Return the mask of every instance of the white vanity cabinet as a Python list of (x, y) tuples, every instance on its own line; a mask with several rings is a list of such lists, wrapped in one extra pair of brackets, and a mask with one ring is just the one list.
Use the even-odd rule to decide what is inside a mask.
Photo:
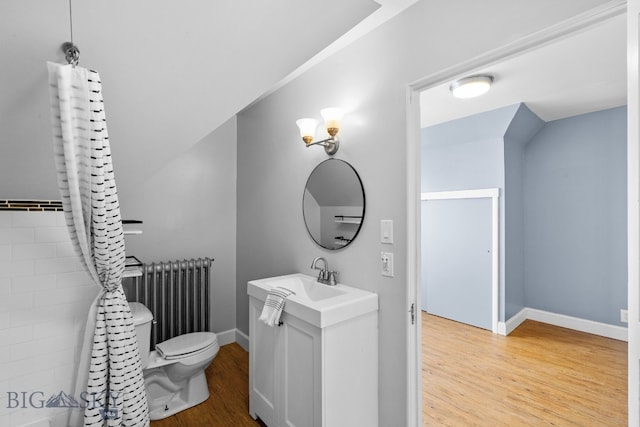
[(280, 326), (271, 327), (258, 320), (267, 294), (254, 296), (250, 290), (250, 413), (253, 418), (260, 418), (268, 427), (366, 427), (378, 426), (378, 330), (377, 297), (375, 293), (375, 309), (358, 311), (335, 323), (322, 322), (322, 316), (311, 322), (302, 319), (287, 311), (288, 305), (295, 311), (296, 303), (287, 298)]

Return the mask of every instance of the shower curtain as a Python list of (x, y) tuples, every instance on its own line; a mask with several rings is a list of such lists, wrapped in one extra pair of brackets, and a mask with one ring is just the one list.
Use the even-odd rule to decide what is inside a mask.
[(125, 259), (124, 238), (112, 165), (99, 73), (77, 66), (48, 63), (54, 149), (58, 181), (68, 230), (76, 253), (81, 257), (85, 270), (101, 289), (90, 309), (85, 332), (85, 338), (74, 395), (79, 397), (80, 410), (72, 410), (70, 426), (149, 426), (148, 410), (140, 357), (131, 313), (121, 285)]

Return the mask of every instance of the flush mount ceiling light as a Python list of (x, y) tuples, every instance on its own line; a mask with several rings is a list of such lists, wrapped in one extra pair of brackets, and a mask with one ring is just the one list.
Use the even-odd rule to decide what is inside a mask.
[(338, 108), (326, 108), (321, 110), (321, 114), (324, 120), (327, 132), (330, 136), (329, 138), (316, 142), (312, 142), (318, 125), (318, 120), (313, 118), (305, 118), (297, 120), (296, 123), (298, 125), (302, 139), (308, 147), (315, 145), (320, 145), (324, 147), (327, 154), (329, 155), (333, 155), (338, 151), (339, 145), (339, 140), (337, 137), (340, 127), (340, 122), (344, 114), (342, 110)]
[(476, 97), (485, 93), (490, 89), (491, 85), (494, 80), (493, 76), (487, 75), (475, 75), (456, 80), (450, 86), (450, 90), (454, 97), (464, 99)]

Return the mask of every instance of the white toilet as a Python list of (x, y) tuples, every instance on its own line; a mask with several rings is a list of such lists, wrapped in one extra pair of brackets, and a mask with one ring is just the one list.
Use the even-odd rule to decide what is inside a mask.
[(219, 350), (216, 334), (211, 332), (199, 332), (186, 334), (175, 337), (156, 345), (156, 351), (149, 351), (150, 343), (151, 327), (153, 316), (149, 309), (141, 303), (131, 302), (129, 304), (133, 317), (144, 375), (150, 419), (155, 420), (162, 419), (203, 402), (209, 397), (209, 392), (205, 372)]

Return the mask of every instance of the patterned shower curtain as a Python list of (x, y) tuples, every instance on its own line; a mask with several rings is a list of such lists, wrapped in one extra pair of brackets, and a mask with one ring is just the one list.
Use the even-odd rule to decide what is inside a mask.
[(121, 285), (125, 259), (124, 238), (108, 138), (100, 78), (97, 72), (77, 66), (48, 63), (54, 147), (58, 180), (68, 230), (76, 252), (82, 258), (85, 269), (96, 284), (102, 288), (90, 310), (87, 322), (85, 339), (75, 392), (82, 411), (73, 411), (70, 426), (148, 426), (149, 422), (144, 380), (132, 316)]

